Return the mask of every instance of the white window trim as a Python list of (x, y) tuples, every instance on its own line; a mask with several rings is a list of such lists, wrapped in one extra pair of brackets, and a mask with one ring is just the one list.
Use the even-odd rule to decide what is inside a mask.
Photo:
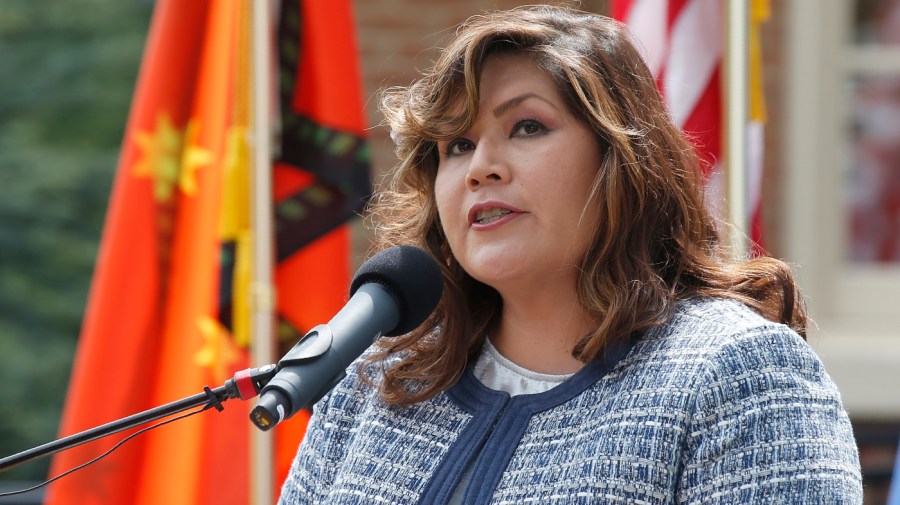
[(842, 228), (845, 218), (839, 185), (847, 158), (841, 127), (846, 112), (845, 76), (859, 70), (861, 65), (887, 65), (900, 62), (900, 52), (884, 57), (851, 50), (845, 44), (852, 14), (852, 1), (791, 0), (787, 5), (786, 118), (787, 140), (782, 160), (785, 173), (785, 235), (786, 259), (796, 265), (795, 272), (808, 300), (811, 314), (816, 323), (808, 337), (841, 390), (845, 406), (852, 416), (873, 419), (900, 418), (900, 268), (856, 268), (843, 264), (843, 241)]

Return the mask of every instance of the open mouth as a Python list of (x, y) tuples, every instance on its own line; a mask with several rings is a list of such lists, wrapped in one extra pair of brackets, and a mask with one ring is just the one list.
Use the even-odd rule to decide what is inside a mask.
[(498, 208), (493, 208), (480, 211), (477, 212), (475, 216), (474, 222), (480, 224), (488, 224), (497, 221), (503, 216), (511, 213), (512, 211), (508, 209)]

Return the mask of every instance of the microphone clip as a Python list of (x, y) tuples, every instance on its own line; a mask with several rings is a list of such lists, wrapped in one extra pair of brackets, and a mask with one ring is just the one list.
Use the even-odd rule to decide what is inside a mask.
[(331, 328), (325, 324), (321, 324), (314, 327), (295, 344), (288, 353), (284, 355), (277, 365), (278, 371), (286, 366), (306, 363), (319, 358), (327, 352), (332, 346), (334, 337)]

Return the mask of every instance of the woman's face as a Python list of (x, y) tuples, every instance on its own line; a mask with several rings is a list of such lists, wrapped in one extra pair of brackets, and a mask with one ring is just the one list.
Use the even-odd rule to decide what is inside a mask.
[(587, 252), (597, 221), (596, 205), (586, 210), (589, 195), (602, 158), (597, 138), (591, 129), (571, 112), (551, 77), (526, 54), (491, 55), (485, 62), (481, 79), (479, 108), (472, 128), (460, 137), (437, 143), (440, 153), (435, 192), (441, 223), (455, 257), (471, 276), (503, 293), (513, 289), (532, 288), (563, 278), (574, 288), (578, 262)]

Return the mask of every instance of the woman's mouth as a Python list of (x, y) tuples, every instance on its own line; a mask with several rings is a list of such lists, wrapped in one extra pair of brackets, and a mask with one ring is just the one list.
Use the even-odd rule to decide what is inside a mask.
[(474, 223), (483, 225), (498, 221), (503, 216), (511, 213), (512, 211), (508, 209), (497, 207), (478, 211), (475, 215)]
[(492, 229), (498, 226), (502, 226), (505, 222), (515, 218), (520, 215), (522, 211), (514, 207), (504, 203), (496, 201), (480, 202), (472, 206), (468, 213), (468, 217), (469, 225), (480, 230), (487, 230)]

